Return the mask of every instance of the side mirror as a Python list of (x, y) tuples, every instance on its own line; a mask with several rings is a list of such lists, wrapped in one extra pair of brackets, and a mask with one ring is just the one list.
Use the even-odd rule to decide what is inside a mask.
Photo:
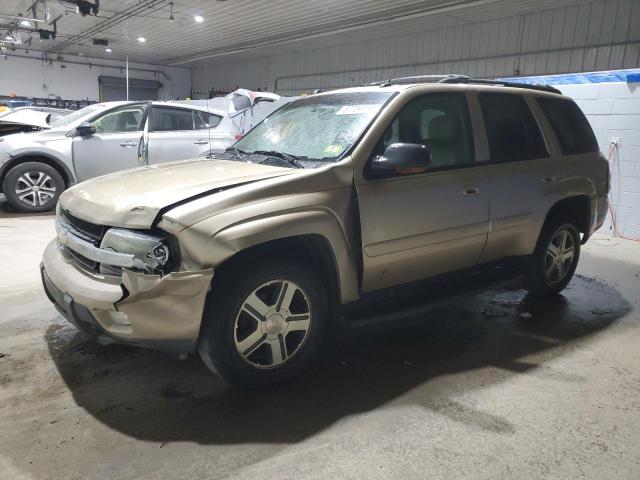
[(80, 136), (81, 137), (89, 137), (95, 134), (96, 132), (95, 126), (91, 124), (88, 122), (83, 122), (83, 123), (76, 127), (76, 135)]
[(395, 176), (408, 175), (422, 173), (426, 172), (430, 165), (431, 161), (431, 156), (427, 147), (421, 144), (405, 143), (395, 143), (386, 148), (383, 156), (378, 156), (372, 159), (367, 172), (368, 176), (374, 178), (385, 178)]

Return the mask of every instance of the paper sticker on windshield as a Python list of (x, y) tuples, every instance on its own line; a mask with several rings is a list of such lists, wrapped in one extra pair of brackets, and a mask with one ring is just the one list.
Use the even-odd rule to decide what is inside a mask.
[(332, 144), (330, 145), (329, 145), (325, 148), (323, 153), (337, 155), (341, 153), (343, 149), (342, 145), (336, 144)]
[(362, 105), (347, 105), (340, 108), (336, 113), (336, 115), (356, 115), (371, 114), (375, 114), (379, 107), (378, 105), (368, 105), (364, 104)]

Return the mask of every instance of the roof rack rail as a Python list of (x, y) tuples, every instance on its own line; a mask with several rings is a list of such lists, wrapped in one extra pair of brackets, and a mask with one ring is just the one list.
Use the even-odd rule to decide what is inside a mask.
[(508, 87), (521, 88), (547, 92), (561, 94), (561, 91), (549, 85), (543, 84), (527, 84), (508, 81), (495, 80), (479, 79), (475, 79), (459, 75), (460, 76), (449, 76), (439, 81), (438, 83), (455, 83), (495, 85), (498, 85)]
[(384, 86), (408, 84), (423, 83), (438, 83), (450, 79), (458, 78), (463, 79), (471, 79), (468, 76), (455, 74), (444, 74), (440, 75), (434, 74), (436, 75), (423, 75), (403, 77), (391, 78), (390, 79), (371, 83), (370, 86), (379, 86), (384, 87)]
[(551, 86), (542, 84), (536, 85), (527, 84), (508, 81), (481, 79), (475, 79), (466, 75), (456, 74), (450, 74), (446, 75), (426, 75), (392, 78), (387, 80), (371, 83), (370, 85), (383, 87), (393, 85), (424, 83), (440, 83), (463, 84), (475, 84), (496, 85), (534, 90), (547, 92), (561, 94), (559, 90)]

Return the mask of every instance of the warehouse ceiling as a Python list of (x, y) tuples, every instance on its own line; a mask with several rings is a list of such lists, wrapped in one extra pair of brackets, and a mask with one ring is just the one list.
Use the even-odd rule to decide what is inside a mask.
[[(575, 4), (590, 3), (585, 0), (406, 0), (327, 0), (320, 1), (298, 0), (173, 0), (102, 0), (95, 13), (95, 0), (1, 0), (0, 5), (0, 33), (8, 54), (36, 56), (44, 53), (50, 58), (74, 55), (122, 60), (127, 56), (133, 61), (158, 64), (190, 66), (200, 61), (215, 63), (264, 55), (284, 54), (294, 51), (393, 36), (405, 33), (428, 30)], [(95, 40), (109, 42), (96, 45)], [(41, 34), (39, 30), (54, 32)]]

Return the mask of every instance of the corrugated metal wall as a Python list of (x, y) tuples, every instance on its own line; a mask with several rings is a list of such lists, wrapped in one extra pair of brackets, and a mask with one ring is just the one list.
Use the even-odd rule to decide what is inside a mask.
[(387, 38), (233, 63), (197, 66), (193, 68), (193, 90), (206, 90), (210, 88), (232, 88), (236, 86), (274, 90), (282, 94), (295, 94), (317, 88), (328, 89), (366, 83), (392, 76), (443, 73), (461, 73), (479, 77), (489, 77), (511, 75), (518, 71), (524, 75), (561, 73), (638, 67), (640, 63), (640, 0), (601, 0), (576, 6), (548, 9), (543, 11)]

